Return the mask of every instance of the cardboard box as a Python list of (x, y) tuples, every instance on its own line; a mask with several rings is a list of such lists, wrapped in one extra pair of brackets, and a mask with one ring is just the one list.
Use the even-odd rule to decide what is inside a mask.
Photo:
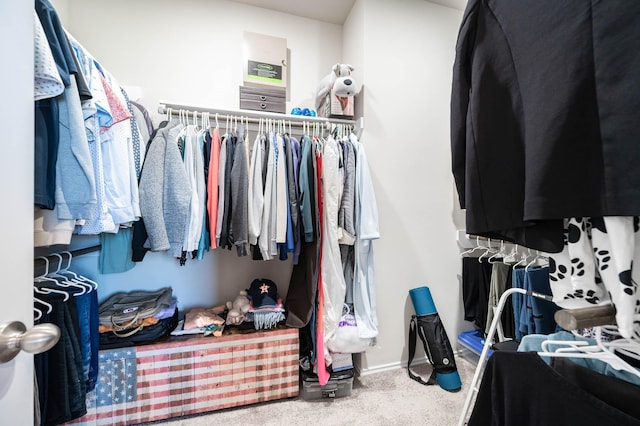
[(281, 88), (286, 90), (287, 84), (287, 43), (286, 39), (272, 36), (245, 31), (244, 34), (244, 50), (243, 81), (245, 85), (252, 86), (264, 86)]
[(324, 104), (318, 112), (320, 116), (330, 118), (337, 118), (352, 119), (354, 116), (354, 101), (355, 97), (338, 97), (332, 92), (327, 95)]
[(341, 371), (351, 369), (353, 369), (352, 353), (332, 353), (332, 364), (331, 364), (333, 371)]

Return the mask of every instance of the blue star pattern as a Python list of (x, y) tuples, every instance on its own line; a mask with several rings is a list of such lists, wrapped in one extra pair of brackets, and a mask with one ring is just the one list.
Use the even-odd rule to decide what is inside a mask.
[(136, 352), (134, 348), (126, 348), (103, 351), (100, 351), (99, 360), (99, 371), (97, 385), (95, 391), (95, 398), (86, 398), (91, 402), (91, 406), (96, 406), (100, 407), (105, 406), (135, 401), (137, 396), (136, 359)]

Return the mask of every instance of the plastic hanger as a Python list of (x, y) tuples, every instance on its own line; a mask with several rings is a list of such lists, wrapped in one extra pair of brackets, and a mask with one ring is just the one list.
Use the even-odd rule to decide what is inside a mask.
[(480, 244), (480, 237), (478, 236), (476, 236), (476, 245), (470, 249), (465, 251), (460, 254), (460, 257), (464, 257), (467, 255), (469, 255), (475, 252), (475, 251), (483, 248)]
[(498, 251), (488, 258), (488, 262), (491, 264), (499, 262), (501, 262), (505, 255), (504, 250), (505, 249), (505, 245), (504, 240), (500, 240), (500, 248)]
[[(46, 307), (47, 309), (46, 313), (51, 313), (53, 309), (53, 306), (49, 303), (38, 298), (34, 296), (32, 300), (36, 303), (38, 303)], [(42, 312), (39, 313), (42, 315)]]
[(533, 266), (540, 260), (544, 260), (549, 259), (545, 256), (541, 255), (539, 251), (537, 250), (536, 249), (536, 254), (532, 260), (526, 265), (525, 270), (525, 271), (529, 271), (529, 269)]
[(71, 266), (72, 257), (73, 257), (72, 253), (68, 251), (64, 251), (60, 254), (65, 254), (69, 257), (67, 265), (65, 268), (61, 269), (60, 273), (69, 274), (77, 280), (84, 284), (90, 287), (90, 291), (98, 289), (98, 283), (69, 269)]
[[(43, 259), (45, 263), (45, 273), (42, 275), (34, 278), (34, 283), (42, 283), (49, 282), (57, 286), (59, 282), (55, 280), (46, 276), (49, 272), (49, 262), (47, 258), (43, 256), (37, 257)], [(53, 288), (44, 286), (38, 286), (34, 285), (34, 291), (35, 291), (41, 294), (48, 294), (55, 293), (60, 294), (64, 296), (64, 301), (68, 300), (70, 296), (67, 292)]]
[(491, 238), (488, 238), (488, 242), (486, 247), (482, 247), (486, 250), (478, 257), (478, 262), (480, 262), (481, 263), (484, 258), (489, 254), (493, 254), (497, 252), (497, 250), (492, 247), (492, 243)]
[[(622, 354), (640, 361), (640, 341), (635, 339), (621, 338), (602, 343), (611, 350), (615, 350)], [(621, 336), (616, 326), (602, 326), (602, 331), (612, 335)], [(635, 321), (640, 321), (640, 315), (636, 314), (635, 317)]]
[[(590, 346), (588, 342), (580, 341), (559, 341), (547, 340), (542, 343), (542, 351), (538, 352), (538, 356), (555, 357), (580, 358), (586, 358), (597, 359), (606, 362), (614, 369), (628, 372), (640, 378), (640, 370), (633, 367), (606, 347), (602, 340), (602, 327), (594, 327), (596, 344)], [(562, 346), (553, 351), (549, 351), (549, 344)]]
[(33, 309), (35, 313), (34, 316), (34, 321), (37, 321), (41, 319), (43, 315), (43, 312), (39, 309), (34, 306)]
[(510, 264), (516, 262), (516, 258), (518, 251), (518, 244), (515, 244), (510, 252), (505, 255), (502, 261), (506, 264)]
[(512, 268), (515, 270), (517, 266), (526, 265), (528, 260), (532, 254), (530, 249), (528, 247), (526, 254), (523, 254), (523, 256), (519, 261), (514, 264)]
[(57, 253), (51, 254), (59, 258), (58, 267), (55, 271), (47, 273), (47, 277), (55, 279), (58, 283), (59, 286), (70, 288), (76, 288), (81, 291), (78, 293), (74, 293), (74, 296), (77, 296), (85, 294), (89, 291), (89, 288), (83, 284), (69, 279), (69, 277), (59, 273), (63, 259), (61, 255)]

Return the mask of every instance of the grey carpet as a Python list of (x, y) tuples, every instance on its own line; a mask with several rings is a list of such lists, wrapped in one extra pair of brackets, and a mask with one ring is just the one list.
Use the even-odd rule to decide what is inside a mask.
[[(254, 425), (308, 425), (312, 424), (331, 425), (418, 425), (453, 426), (458, 422), (475, 368), (474, 364), (461, 357), (456, 357), (457, 366), (463, 385), (462, 390), (454, 393), (445, 391), (438, 386), (424, 386), (410, 379), (405, 368), (401, 368), (370, 374), (355, 378), (350, 396), (329, 400), (305, 401), (302, 396), (219, 411), (187, 418), (181, 418), (153, 424), (165, 426)], [(431, 371), (431, 365), (423, 364), (411, 369), (426, 379)]]

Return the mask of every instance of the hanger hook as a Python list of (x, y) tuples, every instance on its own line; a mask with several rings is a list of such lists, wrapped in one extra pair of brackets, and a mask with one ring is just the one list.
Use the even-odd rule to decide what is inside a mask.
[(47, 257), (43, 256), (40, 256), (37, 258), (42, 259), (43, 259), (45, 264), (45, 273), (41, 276), (45, 277), (44, 276), (48, 275), (49, 271), (49, 261)]

